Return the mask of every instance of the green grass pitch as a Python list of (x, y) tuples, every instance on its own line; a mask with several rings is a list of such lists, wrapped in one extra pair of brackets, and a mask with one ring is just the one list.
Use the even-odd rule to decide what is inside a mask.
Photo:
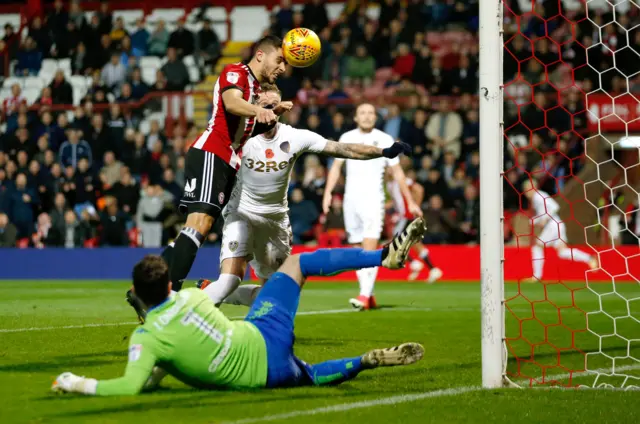
[[(243, 424), (266, 422), (293, 423), (493, 423), (637, 423), (640, 419), (640, 405), (637, 392), (594, 390), (524, 389), (479, 390), (481, 376), (479, 289), (478, 283), (458, 284), (380, 283), (376, 292), (382, 310), (363, 313), (349, 312), (347, 299), (356, 293), (355, 283), (310, 283), (304, 290), (296, 326), (296, 353), (308, 362), (358, 355), (372, 348), (390, 346), (406, 341), (418, 341), (426, 347), (425, 359), (413, 366), (364, 372), (356, 379), (337, 387), (284, 389), (246, 392), (193, 390), (172, 379), (166, 379), (160, 392), (133, 397), (99, 398), (53, 394), (48, 390), (55, 376), (64, 371), (99, 378), (120, 376), (126, 363), (128, 338), (133, 328), (133, 312), (123, 300), (127, 282), (0, 281), (0, 423), (210, 423)], [(544, 301), (534, 306), (536, 321), (529, 303), (519, 298), (512, 303), (520, 318), (531, 322), (522, 330), (533, 343), (545, 333), (540, 321), (554, 328), (548, 339), (561, 346), (571, 335), (556, 324), (561, 318), (565, 324), (584, 318), (546, 306)], [(540, 284), (526, 289), (531, 300), (550, 298), (561, 305), (570, 302), (571, 292), (562, 286), (549, 286), (546, 295)], [(639, 297), (638, 285), (627, 285), (621, 298), (604, 297), (603, 305), (615, 314), (629, 310), (620, 299)], [(581, 290), (575, 294), (579, 305), (586, 310), (600, 310), (598, 297)], [(597, 349), (598, 338), (585, 334), (576, 342), (587, 351)], [(617, 332), (639, 339), (637, 328), (619, 319)], [(626, 348), (623, 339), (606, 338), (604, 347), (618, 353)], [(224, 306), (227, 315), (238, 318), (246, 312), (246, 308)], [(554, 352), (535, 352), (551, 365), (557, 361)], [(564, 365), (574, 362), (579, 355), (566, 351), (560, 361)], [(593, 322), (606, 334), (612, 324), (608, 318)], [(507, 285), (507, 296), (514, 294), (516, 285)], [(508, 322), (508, 332), (516, 331), (512, 321)], [(629, 347), (640, 357), (637, 343)], [(594, 359), (606, 366), (606, 357)], [(516, 345), (525, 352), (532, 347)]]

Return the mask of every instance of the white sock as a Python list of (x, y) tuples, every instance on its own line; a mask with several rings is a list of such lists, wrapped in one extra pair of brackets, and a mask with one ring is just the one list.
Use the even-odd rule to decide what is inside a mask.
[(225, 299), (224, 299), (223, 303), (237, 305), (251, 306), (261, 287), (260, 285), (248, 284), (240, 286)]
[(573, 259), (575, 261), (588, 263), (591, 259), (591, 255), (585, 252), (575, 248), (563, 248), (558, 251), (558, 255), (560, 258), (569, 260)]
[(541, 279), (542, 277), (544, 262), (544, 249), (540, 246), (534, 245), (532, 248), (533, 273), (533, 276), (538, 279)]
[(358, 275), (360, 283), (360, 296), (372, 297), (373, 293), (376, 279), (377, 275), (378, 267), (373, 267), (371, 268), (366, 268), (359, 271), (358, 272), (362, 273)]
[(237, 289), (241, 282), (241, 278), (232, 274), (221, 274), (217, 281), (213, 282), (206, 287), (204, 291), (217, 306), (219, 304), (234, 291)]

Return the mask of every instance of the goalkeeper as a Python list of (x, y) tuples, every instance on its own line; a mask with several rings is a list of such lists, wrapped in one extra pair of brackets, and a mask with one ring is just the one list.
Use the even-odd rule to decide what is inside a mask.
[(379, 266), (395, 269), (402, 267), (412, 245), (421, 240), (425, 230), (424, 221), (420, 218), (413, 222), (387, 246), (376, 251), (364, 251), (358, 248), (326, 249), (290, 256), (273, 276), (265, 284), (244, 321), (231, 321), (222, 314), (205, 292), (192, 288), (170, 295), (171, 289), (166, 263), (158, 256), (149, 255), (135, 266), (133, 272), (133, 284), (135, 293), (149, 308), (146, 322), (134, 330), (130, 340), (128, 363), (123, 377), (107, 380), (79, 377), (67, 371), (57, 377), (51, 388), (56, 391), (74, 392), (92, 395), (128, 395), (155, 388), (167, 372), (190, 386), (202, 388), (266, 388), (335, 384), (354, 378), (363, 370), (384, 366), (405, 365), (414, 363), (422, 358), (425, 349), (418, 343), (406, 343), (393, 348), (373, 350), (361, 356), (330, 361), (310, 365), (293, 355), (294, 335), (294, 319), (298, 307), (300, 291), (308, 275), (331, 275), (347, 270)]

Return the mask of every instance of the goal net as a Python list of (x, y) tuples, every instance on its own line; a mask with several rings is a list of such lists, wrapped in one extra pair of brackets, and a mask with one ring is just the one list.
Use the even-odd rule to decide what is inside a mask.
[[(484, 0), (493, 9), (481, 16), (481, 62), (503, 61), (502, 87), (495, 91), (501, 98), (499, 106), (490, 101), (493, 79), (481, 70), (480, 102), (485, 111), (481, 123), (499, 122), (504, 142), (501, 146), (502, 215), (499, 244), (505, 245), (500, 263), (488, 251), (486, 240), (496, 239), (482, 228), (483, 238), (483, 380), (488, 388), (498, 384), (487, 382), (485, 370), (498, 371), (486, 362), (501, 363), (502, 381), (530, 387), (542, 385), (629, 389), (640, 389), (640, 155), (640, 0)], [(488, 128), (480, 142), (485, 144), (481, 165), (489, 155), (488, 138), (492, 136)], [(492, 188), (485, 172), (481, 177), (481, 198)], [(502, 31), (487, 27), (487, 20), (500, 15)], [(488, 41), (503, 43), (502, 54), (488, 52)], [(489, 313), (501, 319), (501, 334), (497, 337)], [(495, 359), (497, 351), (489, 339), (501, 340), (501, 359)], [(496, 220), (486, 216), (481, 224), (492, 230)], [(499, 267), (499, 287), (492, 269)], [(498, 295), (503, 299), (496, 308)]]

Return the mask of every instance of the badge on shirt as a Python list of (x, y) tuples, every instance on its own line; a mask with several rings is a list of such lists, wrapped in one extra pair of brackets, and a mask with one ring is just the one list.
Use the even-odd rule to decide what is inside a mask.
[(280, 148), (283, 152), (288, 153), (289, 153), (290, 149), (290, 143), (287, 141), (284, 142), (280, 144)]
[(138, 360), (140, 358), (142, 349), (142, 345), (140, 344), (134, 344), (136, 345), (131, 345), (129, 348), (129, 353), (128, 358), (129, 362), (133, 362)]
[(232, 84), (236, 84), (239, 80), (239, 74), (235, 72), (227, 72), (226, 77), (228, 82)]
[(265, 152), (265, 155), (267, 159), (272, 159), (274, 157), (274, 153), (271, 149), (267, 149)]

